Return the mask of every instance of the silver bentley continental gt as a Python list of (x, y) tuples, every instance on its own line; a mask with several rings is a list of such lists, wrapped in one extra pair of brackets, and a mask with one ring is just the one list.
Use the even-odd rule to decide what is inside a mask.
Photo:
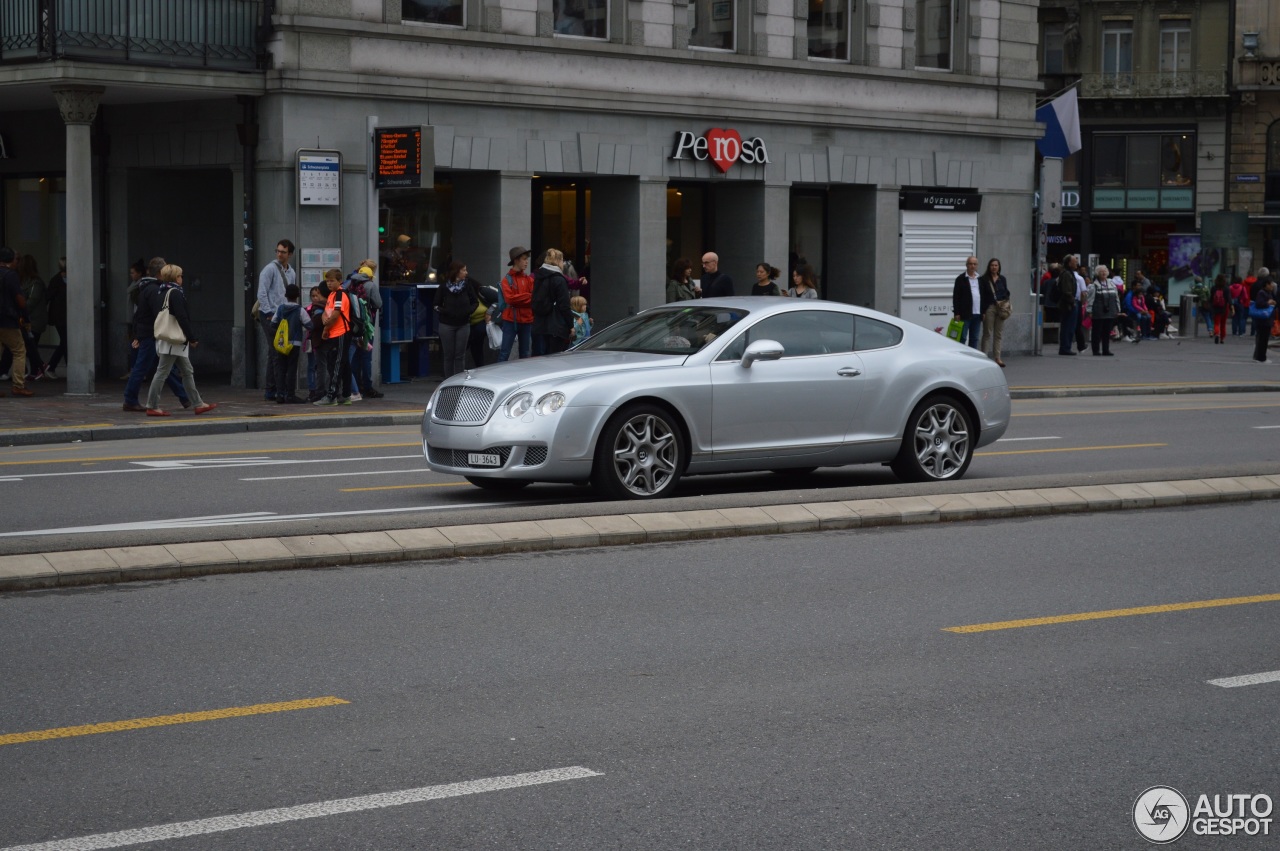
[(443, 382), (427, 404), (422, 425), (423, 450), (432, 471), (460, 475), (481, 488), (512, 491), (533, 482), (588, 483), (610, 498), (643, 499), (671, 496), (682, 476), (745, 471), (794, 471), (862, 463), (886, 463), (905, 481), (943, 481), (962, 477), (978, 448), (998, 440), (1008, 426), (1011, 409), (1009, 388), (1000, 367), (980, 353), (921, 327), (873, 310), (835, 302), (744, 297), (680, 302), (646, 310), (606, 328), (562, 354), (492, 365), (456, 375)]

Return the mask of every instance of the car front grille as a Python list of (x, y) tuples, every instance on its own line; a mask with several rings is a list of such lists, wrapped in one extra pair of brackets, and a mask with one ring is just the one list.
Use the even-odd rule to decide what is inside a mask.
[[(433, 463), (448, 467), (473, 469), (494, 470), (501, 468), (485, 465), (473, 465), (468, 462), (468, 456), (473, 450), (466, 450), (446, 449), (428, 446), (428, 458)], [(499, 447), (489, 447), (482, 451), (486, 454), (498, 454), (501, 460), (501, 466), (504, 468), (510, 456), (512, 446), (501, 446)]]
[(546, 446), (530, 446), (526, 448), (522, 466), (537, 466), (543, 464), (547, 459), (548, 451)]
[(486, 389), (464, 385), (446, 387), (440, 391), (433, 415), (436, 420), (444, 422), (469, 423), (483, 423), (487, 418), (494, 395), (492, 391)]

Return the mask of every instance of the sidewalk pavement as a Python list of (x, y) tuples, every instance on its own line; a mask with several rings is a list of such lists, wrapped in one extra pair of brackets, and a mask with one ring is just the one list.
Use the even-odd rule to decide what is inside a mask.
[[(64, 379), (27, 382), (37, 395), (30, 398), (0, 397), (0, 446), (129, 439), (147, 437), (354, 426), (417, 424), (438, 380), (422, 379), (381, 387), (385, 397), (334, 408), (320, 408), (309, 405), (280, 405), (263, 400), (261, 391), (230, 388), (227, 376), (196, 376), (203, 396), (220, 407), (199, 417), (180, 407), (166, 389), (161, 402), (173, 416), (157, 419), (122, 410), (124, 381), (99, 379), (94, 396), (68, 396)], [(1053, 345), (1041, 356), (1005, 354), (1006, 373), (1014, 399), (1081, 396), (1280, 391), (1280, 351), (1273, 350), (1264, 365), (1251, 360), (1254, 337), (1231, 337), (1222, 346), (1203, 336), (1133, 343), (1112, 342), (1113, 357), (1093, 357), (1088, 350), (1077, 356), (1060, 356)]]

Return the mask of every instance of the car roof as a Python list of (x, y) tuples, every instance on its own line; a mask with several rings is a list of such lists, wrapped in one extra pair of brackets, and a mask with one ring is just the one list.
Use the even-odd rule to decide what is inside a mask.
[(652, 310), (675, 307), (694, 307), (745, 310), (753, 316), (806, 310), (819, 309), (859, 314), (875, 318), (892, 320), (896, 324), (910, 324), (900, 318), (871, 309), (847, 303), (818, 299), (801, 299), (781, 297), (747, 296), (696, 299), (670, 303), (647, 309)]

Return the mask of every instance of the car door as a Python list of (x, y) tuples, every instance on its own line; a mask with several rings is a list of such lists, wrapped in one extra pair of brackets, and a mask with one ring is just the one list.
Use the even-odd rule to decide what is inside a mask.
[[(755, 458), (817, 456), (837, 450), (849, 430), (857, 403), (857, 377), (863, 369), (859, 358), (853, 351), (853, 315), (840, 311), (815, 309), (770, 315), (744, 331), (711, 365), (712, 405), (712, 447), (716, 462)], [(782, 345), (784, 354), (780, 359), (753, 362), (749, 367), (742, 366), (742, 353), (747, 345), (760, 340), (774, 340)]]
[(861, 362), (863, 373), (858, 378), (860, 403), (846, 437), (847, 443), (857, 444), (899, 440), (909, 410), (910, 388), (903, 386), (900, 375), (908, 360), (902, 345), (903, 331), (894, 325), (874, 318), (858, 315), (855, 319), (854, 349)]

